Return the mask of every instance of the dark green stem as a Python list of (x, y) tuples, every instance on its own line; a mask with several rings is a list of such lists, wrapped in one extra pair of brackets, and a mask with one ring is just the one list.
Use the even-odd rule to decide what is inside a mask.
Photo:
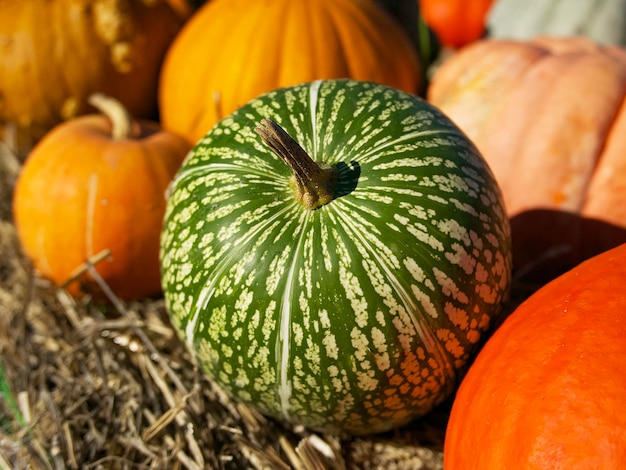
[(270, 119), (263, 119), (255, 130), (261, 137), (264, 143), (270, 147), (293, 171), (291, 182), (296, 200), (310, 210), (316, 209), (330, 202), (336, 197), (335, 190), (338, 178), (338, 171), (335, 167), (322, 165), (314, 161), (290, 135), (275, 122)]

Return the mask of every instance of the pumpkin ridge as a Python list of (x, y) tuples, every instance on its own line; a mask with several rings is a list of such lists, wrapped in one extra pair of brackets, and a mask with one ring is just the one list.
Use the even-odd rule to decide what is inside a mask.
[[(595, 163), (594, 168), (591, 174), (584, 191), (579, 209), (580, 212), (584, 212), (591, 194), (594, 187), (595, 187), (594, 180), (600, 177), (598, 170), (603, 166), (603, 158), (610, 142), (610, 137), (616, 133), (615, 128), (620, 125), (619, 115), (626, 114), (626, 79), (622, 90), (622, 95), (619, 104), (615, 108), (614, 116), (609, 120), (609, 124), (602, 138), (602, 143), (598, 150), (598, 153), (595, 159)], [(626, 62), (620, 61), (622, 63), (626, 65)]]
[[(373, 4), (373, 0), (358, 0), (351, 2), (347, 2), (342, 0), (339, 2), (345, 10), (339, 10), (337, 6), (329, 9), (333, 23), (340, 39), (341, 49), (345, 52), (345, 56), (349, 59), (355, 56), (359, 57), (359, 61), (348, 60), (346, 64), (348, 68), (348, 75), (358, 80), (363, 76), (368, 74), (368, 69), (362, 69), (363, 62), (367, 63), (368, 67), (372, 66), (371, 61), (371, 57), (377, 53), (370, 52), (370, 56), (366, 60), (363, 55), (359, 56), (354, 54), (354, 50), (358, 50), (361, 42), (360, 38), (370, 33), (378, 34), (378, 31), (373, 31), (369, 28), (370, 24), (367, 17), (364, 13), (364, 8), (379, 7)], [(351, 29), (347, 32), (345, 21), (341, 16), (349, 14), (359, 27), (357, 30)], [(381, 8), (377, 8), (380, 22), (387, 20), (384, 15), (388, 14)], [(378, 43), (373, 43), (372, 46), (378, 46)], [(362, 49), (361, 54), (366, 52)], [(384, 66), (380, 64), (381, 69)], [(374, 81), (378, 81), (377, 77)]]
[[(282, 37), (273, 36), (277, 43), (277, 54), (271, 56), (275, 61), (277, 57), (290, 57), (291, 61), (276, 61), (275, 66), (277, 74), (277, 87), (282, 87), (294, 83), (306, 81), (303, 77), (311, 76), (316, 67), (309, 59), (314, 56), (309, 52), (305, 54), (301, 51), (311, 51), (311, 29), (309, 13), (306, 9), (310, 2), (299, 2), (289, 1), (285, 6), (277, 7), (277, 12), (280, 16), (277, 23), (271, 23), (272, 25), (281, 24), (283, 29)], [(261, 90), (255, 90), (254, 97)]]
[[(584, 190), (581, 196), (581, 200), (577, 210), (580, 213), (584, 213), (589, 201), (593, 196), (592, 188), (595, 180), (599, 178), (598, 170), (602, 167), (605, 151), (609, 142), (608, 137), (613, 133), (612, 130), (618, 122), (614, 120), (609, 127), (598, 153), (594, 161), (594, 166), (586, 182)], [(626, 107), (626, 100), (622, 105)], [(615, 115), (619, 115), (619, 109)], [(626, 87), (624, 96), (626, 97)]]
[(279, 323), (278, 327), (279, 333), (276, 337), (276, 342), (277, 386), (276, 392), (279, 398), (281, 412), (284, 418), (290, 420), (290, 415), (292, 391), (292, 381), (290, 371), (290, 360), (291, 356), (290, 352), (293, 334), (291, 326), (292, 319), (291, 310), (291, 305), (293, 301), (293, 291), (297, 281), (296, 268), (299, 257), (302, 256), (304, 241), (307, 232), (306, 228), (309, 224), (310, 215), (305, 212), (303, 212), (295, 226), (300, 232), (296, 237), (292, 238), (296, 241), (290, 250), (291, 261), (287, 275), (281, 306), (279, 312)]
[[(583, 189), (577, 205), (572, 209), (576, 212), (580, 212), (584, 206), (587, 195), (590, 182), (594, 175), (594, 171), (599, 165), (606, 143), (606, 139), (610, 132), (611, 128), (614, 124), (614, 119), (619, 111), (620, 105), (615, 105), (610, 114), (603, 112), (603, 117), (608, 125), (600, 127), (596, 125), (596, 129), (598, 144), (591, 155), (589, 153), (589, 168), (580, 184)], [(590, 56), (585, 53), (580, 53), (578, 61), (568, 64), (573, 70), (579, 67), (583, 68), (584, 61), (588, 59), (594, 60), (596, 56)], [(564, 70), (561, 76), (558, 77), (555, 83), (555, 89), (564, 86), (562, 82), (569, 76), (575, 76), (579, 75), (574, 71), (569, 75)], [(624, 72), (622, 82), (620, 102), (623, 102), (626, 95), (626, 67), (623, 67)], [(604, 57), (612, 61), (615, 59), (605, 56)], [(584, 66), (584, 71), (588, 68)]]
[(583, 212), (590, 194), (590, 191), (593, 180), (597, 175), (597, 171), (602, 164), (602, 160), (607, 146), (609, 142), (609, 137), (613, 132), (613, 130), (618, 123), (617, 118), (626, 104), (626, 62), (620, 60), (616, 57), (607, 54), (607, 57), (616, 62), (621, 63), (625, 71), (624, 78), (622, 82), (622, 92), (619, 100), (619, 104), (616, 105), (610, 118), (609, 119), (607, 114), (608, 125), (605, 129), (603, 134), (599, 135), (600, 143), (598, 147), (597, 152), (593, 161), (594, 164), (586, 181), (580, 204), (577, 209), (579, 212)]
[[(336, 52), (337, 56), (343, 58), (343, 63), (342, 67), (343, 74), (337, 73), (336, 69), (332, 74), (336, 77), (319, 75), (315, 80), (324, 80), (330, 78), (339, 78), (356, 77), (353, 67), (349, 58), (350, 51), (346, 44), (345, 36), (343, 30), (345, 20), (337, 16), (344, 13), (342, 9), (340, 14), (336, 11), (343, 5), (343, 0), (339, 0), (335, 5), (328, 6), (328, 2), (324, 2), (324, 9), (320, 8), (319, 12), (320, 18), (325, 18), (321, 21), (329, 21), (333, 35), (337, 40), (335, 44), (338, 48)], [(353, 32), (349, 34), (355, 34)]]
[(319, 154), (318, 141), (319, 141), (317, 124), (320, 87), (322, 86), (322, 80), (316, 80), (310, 83), (310, 87), (308, 91), (308, 110), (309, 120), (307, 120), (307, 125), (310, 124), (311, 138), (310, 147), (308, 150), (309, 155), (316, 161), (321, 161), (321, 157)]
[[(190, 129), (192, 134), (198, 134), (199, 138), (209, 129), (201, 130), (206, 118), (205, 113), (212, 117), (212, 110), (216, 116), (214, 120), (218, 120), (219, 107), (216, 102), (223, 106), (223, 100), (222, 90), (216, 89), (211, 78), (211, 68), (202, 68), (194, 67), (189, 57), (185, 57), (171, 52), (181, 41), (183, 32), (186, 40), (192, 43), (203, 44), (204, 29), (201, 20), (201, 11), (208, 10), (215, 15), (223, 15), (226, 21), (213, 23), (214, 33), (224, 37), (224, 43), (228, 42), (230, 35), (236, 31), (240, 21), (231, 21), (230, 18), (234, 13), (229, 5), (237, 0), (229, 2), (208, 2), (201, 7), (197, 14), (191, 16), (178, 36), (174, 40), (165, 57), (163, 68), (170, 67), (177, 70), (177, 73), (189, 73), (200, 74), (202, 78), (185, 85), (193, 91), (187, 94), (183, 87), (173, 85), (169, 82), (176, 80), (174, 74), (160, 73), (159, 101), (166, 107), (171, 102), (179, 103), (188, 110), (184, 115), (179, 113), (174, 117), (166, 109), (162, 111), (162, 119), (165, 127), (181, 134), (181, 128)], [(211, 50), (213, 62), (223, 64), (221, 57), (225, 57), (230, 53), (225, 46)], [(195, 106), (195, 100), (207, 103), (206, 110)], [(171, 97), (164, 103), (163, 97), (166, 93)], [(182, 133), (190, 141), (195, 140), (188, 135)], [(171, 120), (175, 120), (176, 124), (172, 125)], [(200, 82), (207, 86), (199, 86)], [(223, 29), (220, 34), (219, 28)]]
[[(375, 234), (375, 230), (361, 231), (351, 221), (356, 220), (362, 223), (359, 217), (355, 217), (355, 211), (346, 210), (349, 205), (357, 206), (348, 202), (339, 210), (340, 205), (333, 203), (333, 207), (343, 221), (347, 233), (352, 233), (351, 239), (357, 251), (363, 256), (365, 260), (369, 259), (381, 268), (390, 284), (395, 287), (394, 291), (399, 294), (402, 307), (410, 319), (410, 323), (422, 339), (422, 344), (430, 353), (434, 353), (443, 363), (448, 364), (447, 371), (453, 371), (453, 361), (449, 353), (444, 350), (443, 345), (435, 341), (437, 329), (433, 329), (433, 325), (427, 322), (418, 322), (417, 313), (423, 313), (423, 307), (416, 303), (414, 294), (408, 292), (399, 281), (394, 273), (398, 268), (391, 263), (392, 256), (385, 257), (376, 255), (386, 244), (382, 238), (383, 234)], [(375, 280), (369, 279), (372, 285), (376, 284)], [(389, 310), (393, 310), (392, 305), (386, 305)], [(375, 242), (377, 246), (377, 250), (372, 247)]]
[[(337, 78), (358, 77), (354, 69), (354, 66), (351, 60), (349, 60), (351, 51), (346, 42), (346, 34), (343, 32), (344, 22), (340, 15), (348, 15), (347, 11), (339, 10), (344, 4), (343, 0), (339, 0), (336, 4), (330, 5), (329, 2), (325, 2), (327, 14), (333, 27), (332, 30), (334, 31), (337, 45), (339, 49), (338, 53), (347, 58), (344, 65), (345, 69), (345, 77), (338, 76)], [(348, 37), (354, 35), (354, 31), (347, 34)], [(336, 77), (326, 77), (327, 78), (334, 78)], [(321, 76), (321, 79), (326, 78)]]
[[(346, 51), (344, 50), (341, 38), (338, 33), (336, 22), (332, 17), (332, 10), (337, 5), (331, 5), (327, 2), (320, 2), (319, 7), (309, 9), (309, 20), (306, 25), (310, 25), (312, 33), (311, 49), (312, 51), (311, 55), (314, 63), (314, 69), (319, 71), (316, 78), (318, 80), (337, 77), (337, 78), (351, 76), (346, 65), (340, 58), (346, 57)], [(330, 21), (326, 20), (331, 17)]]
[[(427, 91), (428, 101), (437, 105), (442, 109), (455, 110), (461, 100), (450, 92), (460, 87), (459, 93), (465, 100), (467, 95), (473, 101), (460, 108), (480, 112), (479, 118), (474, 114), (469, 122), (462, 116), (456, 120), (460, 126), (479, 146), (485, 138), (483, 128), (499, 110), (512, 90), (516, 88), (526, 72), (543, 56), (548, 54), (546, 49), (538, 45), (527, 46), (508, 41), (502, 41), (494, 44), (490, 54), (486, 54), (485, 49), (493, 46), (485, 40), (479, 40), (457, 52), (454, 60), (447, 63), (445, 68), (439, 68)], [(487, 92), (495, 91), (488, 100), (481, 97)], [(473, 95), (467, 93), (475, 88), (479, 91)], [(504, 75), (494, 77), (494, 70)], [(474, 67), (475, 63), (480, 63), (482, 67)], [(511, 78), (511, 72), (515, 70), (515, 76)], [(508, 66), (499, 68), (504, 62)]]
[(94, 250), (94, 228), (95, 222), (96, 202), (98, 191), (99, 181), (98, 172), (94, 172), (88, 176), (86, 200), (87, 200), (85, 219), (86, 223), (85, 230), (85, 239), (86, 259), (90, 258), (97, 253)]
[[(281, 8), (276, 8), (276, 0), (271, 0), (265, 3), (263, 10), (251, 8), (245, 10), (245, 14), (237, 16), (234, 14), (236, 10), (233, 8), (233, 18), (222, 48), (225, 56), (230, 57), (227, 62), (231, 67), (223, 69), (226, 76), (230, 77), (230, 82), (235, 89), (244, 90), (253, 96), (259, 92), (256, 78), (257, 73), (238, 73), (239, 64), (232, 58), (239, 57), (245, 62), (252, 56), (252, 52), (257, 50), (268, 51), (272, 47), (278, 46), (278, 51), (282, 49), (282, 43), (268, 45), (267, 37), (259, 34), (265, 28), (270, 28), (278, 13), (283, 12)], [(245, 104), (224, 90), (219, 89), (220, 99), (225, 109), (236, 109)], [(254, 65), (267, 71), (277, 69), (274, 61), (270, 55), (263, 63)], [(241, 0), (234, 0), (240, 5), (247, 2)], [(252, 11), (259, 15), (251, 15)], [(279, 74), (278, 69), (273, 72)]]
[[(614, 178), (614, 174), (624, 174), (624, 165), (622, 157), (624, 153), (622, 139), (626, 122), (626, 100), (624, 100), (615, 122), (608, 135), (599, 165), (598, 171), (591, 180), (582, 214), (588, 218), (605, 220), (618, 227), (626, 220), (626, 213), (621, 202), (622, 195), (626, 193), (623, 180)], [(613, 207), (610, 212), (606, 211), (606, 207)]]
[[(254, 57), (264, 57), (263, 63), (254, 62), (255, 72), (237, 74), (240, 79), (239, 87), (250, 97), (254, 97), (263, 91), (263, 84), (268, 82), (275, 83), (277, 88), (285, 85), (284, 73), (288, 70), (285, 66), (285, 61), (278, 61), (276, 57), (283, 57), (288, 46), (287, 42), (283, 40), (283, 36), (272, 32), (279, 24), (283, 32), (296, 23), (288, 21), (290, 9), (299, 9), (302, 2), (289, 2), (285, 5), (281, 5), (275, 0), (271, 0), (265, 7), (265, 11), (253, 9), (260, 15), (254, 19), (255, 28), (248, 28), (254, 31), (252, 46), (247, 47), (243, 56), (252, 61)], [(235, 109), (244, 104), (243, 102), (227, 104), (230, 108)], [(299, 47), (301, 29), (297, 29), (298, 40), (294, 41), (294, 47)], [(245, 31), (248, 27), (241, 25), (238, 27)]]
[[(237, 263), (240, 255), (240, 250), (228, 248), (229, 252), (224, 255), (220, 254), (219, 262), (216, 265), (213, 274), (204, 276), (199, 284), (207, 286), (198, 291), (193, 299), (193, 304), (196, 310), (189, 316), (193, 319), (188, 322), (185, 328), (190, 345), (195, 342), (196, 323), (197, 317), (203, 307), (208, 304), (220, 278)], [(264, 219), (264, 223), (259, 225), (256, 229), (247, 233), (246, 237), (239, 242), (241, 246), (255, 245), (260, 235), (270, 232), (270, 228), (276, 227), (276, 223), (288, 212), (294, 210), (288, 205), (278, 211), (268, 219)], [(248, 213), (242, 212), (245, 216)]]
[(359, 160), (362, 163), (375, 163), (378, 158), (384, 158), (381, 154), (384, 151), (396, 145), (413, 141), (417, 138), (424, 137), (436, 137), (443, 136), (458, 137), (459, 135), (458, 131), (451, 129), (436, 129), (438, 130), (414, 131), (410, 131), (394, 139), (387, 140), (377, 145), (372, 145), (368, 151), (362, 154)]

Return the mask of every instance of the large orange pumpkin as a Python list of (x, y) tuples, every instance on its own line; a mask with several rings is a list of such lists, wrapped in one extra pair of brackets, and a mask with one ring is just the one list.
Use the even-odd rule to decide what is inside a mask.
[(444, 467), (448, 470), (497, 470), (508, 469), (553, 470), (626, 469), (626, 373), (626, 289), (626, 243), (586, 261), (540, 289), (517, 308), (487, 342), (464, 378), (453, 403), (444, 444)]
[[(133, 122), (118, 101), (98, 95), (96, 103), (106, 114), (86, 115), (69, 120), (53, 128), (30, 153), (16, 183), (13, 205), (16, 229), (25, 252), (33, 261), (35, 269), (61, 286), (90, 258), (106, 250), (111, 254), (95, 265), (95, 269), (119, 298), (128, 299), (152, 295), (160, 292), (160, 276), (158, 256), (160, 234), (165, 205), (165, 191), (189, 149), (186, 139), (161, 130), (156, 123), (145, 121)], [(72, 294), (79, 295), (84, 291), (100, 293), (100, 288), (91, 276), (83, 274), (67, 287)]]
[(475, 143), (490, 165), (501, 187), (512, 226), (515, 271), (532, 279), (549, 280), (587, 258), (626, 241), (626, 52), (618, 47), (603, 47), (583, 38), (558, 38), (541, 37), (529, 42), (498, 40), (483, 40), (468, 46), (443, 63), (434, 75), (427, 98), (454, 120)]
[(166, 49), (183, 22), (165, 0), (29, 0), (29, 1), (0, 1), (0, 124), (13, 123), (20, 131), (38, 138), (55, 125), (76, 115), (94, 111), (87, 105), (87, 98), (91, 93), (102, 92), (117, 98), (137, 117), (155, 118), (157, 109), (157, 80), (162, 60)]
[(167, 53), (161, 76), (159, 99), (162, 123), (165, 128), (186, 136), (194, 143), (220, 119), (262, 93), (281, 87), (324, 78), (351, 78), (382, 83), (414, 93), (418, 91), (421, 81), (421, 70), (415, 47), (402, 27), (390, 14), (373, 0), (212, 0), (199, 9), (185, 25)]

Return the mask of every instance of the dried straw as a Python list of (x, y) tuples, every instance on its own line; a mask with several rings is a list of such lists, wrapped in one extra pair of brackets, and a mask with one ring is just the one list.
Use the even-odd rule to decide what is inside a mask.
[[(158, 298), (125, 304), (108, 292), (110, 302), (98, 303), (88, 298), (77, 301), (64, 290), (38, 278), (20, 250), (11, 216), (12, 189), (21, 167), (21, 159), (0, 141), (0, 353), (5, 389), (0, 389), (0, 468), (65, 469), (272, 469), (442, 469), (441, 450), (446, 414), (446, 407), (406, 429), (373, 438), (343, 439), (291, 428), (264, 417), (254, 410), (233, 401), (203, 375), (172, 328), (162, 299)], [(76, 269), (92, 271), (98, 255)]]

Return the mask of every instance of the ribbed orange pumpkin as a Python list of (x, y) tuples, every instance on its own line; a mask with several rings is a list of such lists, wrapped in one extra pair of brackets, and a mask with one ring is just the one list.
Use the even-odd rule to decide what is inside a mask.
[(385, 84), (414, 93), (420, 88), (421, 70), (415, 47), (397, 21), (373, 0), (213, 0), (202, 6), (185, 25), (168, 51), (161, 75), (159, 98), (162, 123), (165, 128), (186, 136), (194, 143), (220, 119), (262, 93), (281, 87), (325, 78), (351, 78)]
[(626, 469), (626, 415), (623, 410), (626, 399), (626, 293), (626, 243), (585, 262), (543, 287), (517, 308), (487, 342), (464, 378), (453, 403), (444, 444), (444, 467), (448, 470), (501, 470), (505, 469), (558, 470)]
[(165, 51), (183, 23), (165, 0), (29, 0), (29, 1), (0, 1), (0, 125), (11, 122), (21, 131), (37, 139), (54, 126), (64, 120), (91, 111), (87, 103), (88, 95), (97, 92), (103, 92), (120, 100), (134, 116), (156, 119), (158, 74)]
[(475, 143), (490, 165), (502, 189), (512, 226), (515, 268), (518, 274), (545, 281), (574, 266), (580, 261), (626, 241), (626, 52), (618, 47), (602, 47), (584, 38), (554, 38), (544, 37), (528, 42), (485, 40), (469, 45), (446, 61), (435, 73), (428, 92), (428, 99), (454, 120)]
[[(96, 264), (95, 268), (115, 294), (124, 299), (148, 296), (160, 292), (160, 276), (158, 256), (159, 238), (165, 206), (165, 191), (189, 149), (186, 139), (161, 130), (157, 124), (148, 121), (132, 122), (119, 102), (101, 96), (95, 103), (107, 113), (82, 116), (67, 121), (55, 127), (37, 144), (28, 157), (16, 184), (13, 203), (16, 229), (25, 252), (33, 261), (35, 268), (45, 277), (61, 285), (89, 258), (105, 250), (110, 250), (110, 256)], [(74, 296), (84, 292), (101, 293), (100, 288), (89, 275), (83, 275), (67, 287)]]

